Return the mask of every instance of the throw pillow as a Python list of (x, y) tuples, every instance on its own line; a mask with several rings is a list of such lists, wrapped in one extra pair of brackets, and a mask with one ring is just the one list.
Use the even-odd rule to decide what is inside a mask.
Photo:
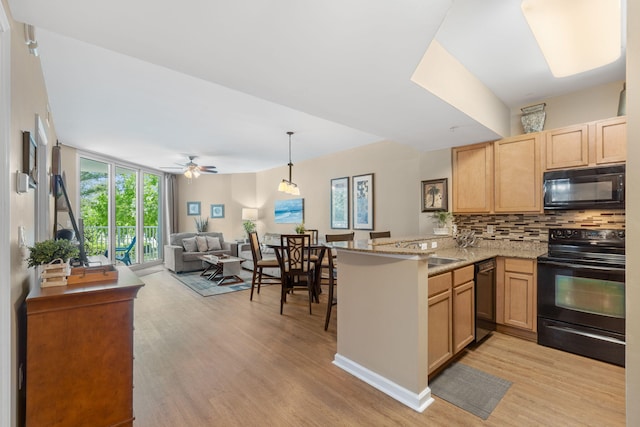
[(184, 248), (186, 252), (196, 252), (197, 250), (197, 244), (196, 239), (197, 238), (193, 237), (191, 238), (187, 238), (183, 239), (182, 243)]
[(204, 236), (196, 236), (196, 238), (197, 248), (199, 252), (206, 252), (208, 247), (207, 240)]
[(220, 239), (218, 237), (206, 236), (205, 235), (206, 238), (208, 250), (221, 250), (222, 248), (220, 243)]

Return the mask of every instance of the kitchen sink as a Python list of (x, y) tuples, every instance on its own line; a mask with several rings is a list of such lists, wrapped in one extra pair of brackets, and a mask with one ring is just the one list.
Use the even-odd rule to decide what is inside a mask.
[(464, 261), (464, 259), (460, 258), (453, 258), (434, 256), (429, 256), (428, 259), (428, 267), (433, 267)]

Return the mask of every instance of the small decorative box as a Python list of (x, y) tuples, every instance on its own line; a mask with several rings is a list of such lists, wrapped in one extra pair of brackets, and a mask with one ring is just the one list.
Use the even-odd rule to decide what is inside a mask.
[(66, 286), (67, 284), (67, 278), (70, 273), (70, 267), (68, 263), (59, 258), (58, 258), (43, 266), (41, 277), (41, 287)]

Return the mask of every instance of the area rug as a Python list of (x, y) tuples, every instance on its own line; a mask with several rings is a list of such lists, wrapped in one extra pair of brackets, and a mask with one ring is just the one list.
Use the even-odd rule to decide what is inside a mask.
[(508, 390), (512, 383), (508, 381), (460, 363), (453, 363), (434, 379), (429, 385), (433, 394), (481, 418), (486, 420)]
[(171, 273), (176, 279), (202, 296), (206, 297), (244, 290), (251, 288), (251, 277), (252, 273), (243, 271), (239, 275), (244, 281), (243, 283), (231, 284), (224, 284), (219, 286), (213, 281), (211, 281), (200, 275), (201, 271), (177, 274)]

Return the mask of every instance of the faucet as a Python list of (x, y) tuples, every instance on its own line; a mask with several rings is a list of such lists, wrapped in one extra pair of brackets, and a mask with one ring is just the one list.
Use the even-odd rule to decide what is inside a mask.
[(416, 248), (418, 248), (420, 244), (417, 242), (409, 242), (401, 243), (403, 242), (398, 242), (394, 245), (398, 248), (402, 247), (403, 248), (407, 248), (411, 246), (413, 246)]

